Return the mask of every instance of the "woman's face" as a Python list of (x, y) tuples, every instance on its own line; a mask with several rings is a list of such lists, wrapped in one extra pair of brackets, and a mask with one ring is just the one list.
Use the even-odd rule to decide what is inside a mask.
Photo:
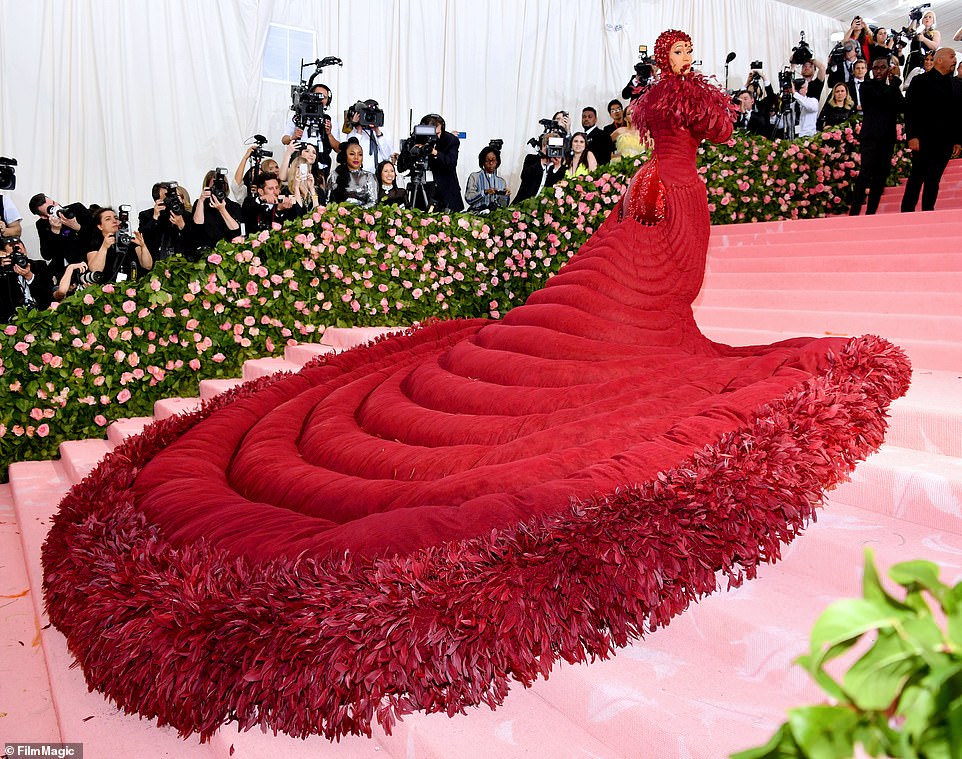
[(493, 152), (489, 152), (484, 156), (483, 167), (485, 172), (489, 174), (493, 174), (497, 171), (498, 162), (496, 154)]
[(844, 84), (837, 84), (833, 90), (833, 95), (835, 102), (835, 104), (840, 106), (844, 104), (846, 98), (848, 93), (847, 86)]
[(98, 227), (104, 235), (115, 234), (119, 229), (119, 220), (116, 213), (111, 210), (103, 213), (100, 217), (100, 222), (98, 223)]
[(682, 40), (675, 43), (671, 48), (669, 52), (669, 60), (672, 72), (676, 74), (683, 74), (688, 72), (691, 66), (693, 49), (691, 43)]
[(923, 59), (923, 67), (924, 71), (928, 71), (932, 69), (934, 65), (934, 56), (930, 55), (926, 55)]
[(300, 154), (307, 162), (309, 164), (314, 164), (317, 159), (317, 148), (312, 144), (307, 144), (302, 150)]
[(381, 172), (381, 181), (383, 185), (393, 185), (396, 178), (396, 171), (393, 163), (388, 162), (383, 165)]
[(572, 138), (572, 150), (576, 153), (580, 153), (584, 151), (586, 147), (586, 143), (584, 137), (577, 135)]
[(876, 32), (875, 38), (877, 43), (882, 44), (886, 42), (887, 38), (887, 29), (883, 27), (879, 27)]
[(927, 11), (922, 17), (921, 22), (926, 28), (930, 28), (935, 25), (936, 21), (935, 14), (931, 11)]
[(353, 144), (348, 146), (346, 154), (346, 163), (348, 168), (353, 171), (361, 168), (363, 164), (363, 150), (359, 144)]
[(261, 167), (261, 171), (264, 173), (271, 174), (275, 175), (279, 173), (279, 166), (276, 160), (272, 159), (267, 159), (262, 162)]

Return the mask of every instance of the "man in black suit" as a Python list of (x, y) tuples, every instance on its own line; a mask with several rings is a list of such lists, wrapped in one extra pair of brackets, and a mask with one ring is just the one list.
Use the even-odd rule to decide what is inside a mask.
[(862, 103), (861, 88), (866, 80), (868, 69), (868, 64), (862, 59), (860, 59), (854, 64), (852, 78), (848, 81), (849, 94), (855, 106), (855, 109), (860, 112), (863, 110)]
[(597, 126), (597, 111), (593, 106), (583, 107), (581, 120), (583, 129), (587, 137), (587, 149), (593, 153), (599, 166), (610, 161), (613, 150), (613, 145), (609, 135)]
[[(563, 152), (563, 140), (557, 133), (547, 132), (541, 137), (539, 153), (530, 154), (525, 157), (521, 173), (519, 189), (513, 202), (517, 204), (540, 193), (543, 188), (551, 186), (564, 177), (565, 171), (561, 155), (548, 157), (549, 148), (552, 147)], [(560, 143), (560, 146), (552, 146), (549, 142), (553, 139)]]
[[(434, 126), (438, 138), (428, 159), (428, 166), (433, 177), (433, 196), (435, 208), (459, 213), (465, 208), (456, 171), (459, 153), (460, 142), (457, 136), (447, 131), (444, 119), (439, 114), (429, 114), (421, 119), (421, 124)], [(432, 190), (429, 182), (429, 192)]]
[(734, 124), (736, 129), (771, 139), (771, 124), (768, 115), (770, 108), (767, 99), (762, 101), (762, 109), (755, 109), (755, 100), (752, 94), (745, 89), (736, 95), (736, 102), (737, 110)]
[(871, 79), (865, 81), (861, 88), (864, 115), (859, 136), (860, 142), (861, 165), (854, 187), (850, 215), (858, 216), (868, 189), (867, 215), (876, 214), (891, 167), (891, 161), (896, 141), (896, 126), (903, 109), (903, 98), (901, 90), (901, 80), (891, 71), (887, 57), (877, 59), (873, 62)]
[(905, 110), (905, 126), (908, 145), (913, 154), (911, 171), (906, 184), (901, 206), (902, 213), (915, 211), (921, 191), (923, 211), (934, 210), (942, 175), (950, 158), (959, 156), (962, 151), (962, 89), (958, 80), (952, 76), (956, 65), (956, 54), (953, 49), (943, 47), (936, 51), (932, 70), (916, 76), (906, 95)]
[(49, 264), (51, 274), (59, 279), (69, 264), (86, 262), (87, 253), (95, 246), (92, 242), (92, 235), (95, 230), (89, 210), (82, 203), (74, 203), (64, 206), (42, 193), (38, 193), (29, 200), (29, 207), (32, 213), (39, 217), (36, 222), (41, 255)]

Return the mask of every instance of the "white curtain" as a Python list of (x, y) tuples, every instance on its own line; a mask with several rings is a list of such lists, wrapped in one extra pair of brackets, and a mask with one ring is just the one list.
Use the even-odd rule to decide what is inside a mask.
[(577, 125), (584, 105), (597, 107), (601, 124), (607, 123), (606, 105), (629, 80), (640, 43), (652, 50), (659, 31), (669, 27), (689, 30), (704, 71), (723, 79), (725, 54), (736, 51), (728, 86), (743, 84), (751, 59), (762, 59), (772, 77), (785, 62), (802, 29), (823, 61), (840, 22), (770, 0), (403, 0), (209, 0), (33, 0), (0, 0), (0, 155), (18, 159), (18, 188), (9, 194), (22, 213), (29, 247), (34, 226), (26, 201), (42, 191), (62, 202), (150, 205), (150, 187), (157, 180), (179, 180), (195, 198), (204, 173), (215, 166), (235, 167), (243, 151), (243, 141), (256, 131), (269, 137), (277, 157), (290, 106), (289, 85), (261, 80), (261, 57), (271, 22), (315, 31), (318, 56), (342, 57), (345, 65), (325, 70), (320, 78), (334, 90), (335, 124), (353, 101), (373, 97), (383, 106), (394, 145), (409, 132), (409, 110), (415, 123), (427, 112), (442, 113), (450, 130), (465, 132), (458, 172), (462, 183), (477, 166), (476, 153), (493, 137), (505, 140), (502, 171), (515, 189), (528, 138), (540, 133), (537, 120), (567, 109)]

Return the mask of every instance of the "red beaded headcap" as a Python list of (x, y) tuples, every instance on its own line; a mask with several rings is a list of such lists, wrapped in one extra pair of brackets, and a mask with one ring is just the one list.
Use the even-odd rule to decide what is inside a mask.
[(673, 75), (673, 73), (669, 59), (669, 54), (673, 45), (680, 41), (691, 43), (691, 37), (686, 33), (679, 30), (670, 29), (661, 33), (657, 39), (654, 49), (654, 55), (655, 61), (659, 68), (662, 77)]

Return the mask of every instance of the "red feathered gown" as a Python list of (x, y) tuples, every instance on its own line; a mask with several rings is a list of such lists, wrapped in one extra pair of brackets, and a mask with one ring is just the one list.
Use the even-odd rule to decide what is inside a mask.
[(529, 683), (557, 661), (604, 656), (680, 612), (725, 577), (736, 584), (769, 559), (811, 518), (821, 495), (882, 441), (886, 406), (907, 389), (909, 370), (903, 353), (879, 338), (798, 339), (770, 346), (730, 349), (702, 336), (690, 311), (703, 279), (709, 234), (706, 188), (695, 171), (695, 152), (701, 139), (727, 140), (730, 120), (710, 110), (684, 124), (654, 108), (645, 115), (656, 151), (602, 227), (548, 284), (501, 320), (444, 321), (310, 365), (297, 375), (264, 379), (208, 405), (195, 415), (160, 422), (120, 448), (66, 497), (44, 548), (45, 589), (50, 618), (65, 635), (89, 682), (123, 707), (206, 739), (228, 719), (299, 735), (368, 733), (374, 719), (389, 728), (395, 716), (416, 709), (453, 713), (475, 703), (500, 704), (512, 679)]

